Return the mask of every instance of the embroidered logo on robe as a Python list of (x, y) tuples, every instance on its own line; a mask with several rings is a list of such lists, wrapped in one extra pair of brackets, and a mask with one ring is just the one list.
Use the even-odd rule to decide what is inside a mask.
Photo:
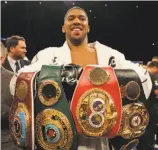
[(114, 68), (115, 66), (116, 68), (116, 63), (115, 58), (116, 57), (112, 56), (109, 58), (109, 62), (108, 65)]

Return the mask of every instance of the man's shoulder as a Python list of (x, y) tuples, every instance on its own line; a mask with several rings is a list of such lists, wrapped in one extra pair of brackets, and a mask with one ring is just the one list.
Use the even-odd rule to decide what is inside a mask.
[(124, 56), (124, 54), (115, 49), (112, 48), (108, 46), (97, 41), (96, 42), (95, 41), (96, 45), (100, 46), (103, 51), (105, 51), (105, 50), (110, 53), (114, 56), (120, 56), (118, 55), (123, 56)]
[(54, 57), (56, 54), (56, 53), (60, 53), (60, 50), (63, 48), (61, 47), (48, 47), (44, 49), (39, 51), (33, 58), (31, 62), (31, 64), (38, 61), (39, 62), (38, 60), (40, 60), (40, 62), (49, 62), (50, 64), (50, 62)]
[(2, 77), (4, 74), (6, 78), (6, 75), (11, 77), (15, 74), (14, 73), (6, 69), (2, 66), (1, 65), (1, 69)]
[(38, 53), (43, 54), (44, 54), (57, 51), (61, 49), (62, 47), (63, 46), (59, 47), (50, 47), (44, 48), (44, 49), (39, 51)]

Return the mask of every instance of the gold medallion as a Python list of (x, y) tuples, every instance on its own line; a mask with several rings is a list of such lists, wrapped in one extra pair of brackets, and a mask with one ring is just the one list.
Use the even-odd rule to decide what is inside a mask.
[(98, 112), (99, 113), (93, 112), (92, 112), (89, 117), (88, 120), (90, 125), (94, 128), (99, 128), (103, 126), (104, 122), (104, 115), (102, 113)]
[(128, 144), (124, 145), (119, 149), (121, 150), (131, 150), (137, 147), (137, 146), (139, 142), (139, 140), (137, 139), (133, 139), (135, 140), (130, 141)]
[(122, 136), (125, 139), (130, 139), (139, 137), (144, 133), (147, 126), (149, 122), (149, 115), (147, 110), (144, 105), (145, 104), (139, 103), (133, 103), (123, 106), (123, 112), (121, 124), (120, 129), (118, 133), (118, 135)]
[(58, 149), (70, 150), (71, 147), (73, 142), (73, 133), (71, 125), (69, 121), (65, 115), (61, 112), (57, 110), (53, 109), (46, 109), (37, 115), (36, 120), (36, 135), (38, 144), (44, 149), (47, 150), (60, 150)]
[(18, 83), (16, 87), (16, 94), (17, 98), (21, 100), (25, 100), (26, 97), (28, 93), (28, 87), (27, 83), (23, 80), (22, 80), (19, 82)]
[(103, 135), (109, 131), (115, 125), (117, 117), (117, 114), (115, 106), (113, 101), (108, 93), (101, 89), (95, 88), (85, 92), (80, 98), (77, 105), (76, 112), (77, 116), (77, 120), (79, 124), (79, 126), (85, 135), (93, 137), (98, 137)]
[(140, 87), (137, 82), (133, 81), (131, 81), (127, 83), (125, 92), (127, 93), (125, 94), (127, 98), (127, 99), (132, 100), (137, 100), (139, 98), (140, 94)]
[(100, 99), (101, 98), (97, 98), (93, 100), (92, 101), (90, 105), (90, 108), (92, 112), (100, 112), (104, 113), (106, 108), (106, 104), (105, 104), (104, 100)]
[(110, 78), (110, 74), (108, 73), (109, 72), (101, 68), (97, 67), (96, 67), (91, 70), (90, 71), (88, 77), (89, 81), (94, 85), (96, 86), (100, 86), (108, 82)]
[(46, 106), (51, 106), (56, 103), (57, 103), (57, 102), (61, 95), (61, 90), (57, 82), (51, 80), (47, 80), (45, 81), (42, 83), (41, 83), (39, 88), (38, 91), (39, 101), (40, 99), (41, 103), (45, 105)]
[(16, 105), (18, 105), (14, 112), (13, 117), (13, 121), (12, 119), (10, 124), (11, 130), (11, 134), (13, 137), (13, 138), (19, 146), (26, 147), (28, 143), (28, 131), (30, 126), (29, 119), (29, 115), (27, 107), (23, 103), (19, 103)]

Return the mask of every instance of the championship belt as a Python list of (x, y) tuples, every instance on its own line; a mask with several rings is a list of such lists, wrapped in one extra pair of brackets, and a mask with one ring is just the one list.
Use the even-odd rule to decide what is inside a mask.
[(34, 73), (21, 73), (18, 77), (16, 83), (15, 95), (11, 106), (9, 117), (9, 124), (11, 135), (13, 139), (16, 143), (18, 145), (21, 147), (25, 148), (27, 150), (34, 150), (35, 145), (33, 144), (35, 143), (34, 138), (35, 134), (34, 129), (34, 103), (33, 88), (34, 79), (36, 75), (36, 72), (32, 72)]
[[(147, 100), (146, 99), (144, 93), (144, 92), (141, 81), (137, 73), (133, 70), (129, 70), (127, 69), (123, 70), (115, 69), (115, 72), (119, 83), (121, 95), (122, 97), (122, 102), (123, 106), (122, 111), (123, 109), (121, 125), (118, 133), (118, 137), (111, 139), (111, 141), (115, 149), (120, 149), (120, 148), (123, 144), (124, 146), (131, 142), (131, 140), (141, 136), (144, 133), (149, 121), (149, 115), (147, 110), (143, 103)], [(115, 142), (118, 141), (120, 142)]]
[(36, 99), (35, 100), (35, 116), (36, 122), (35, 126), (36, 132), (36, 144), (38, 149), (49, 150), (71, 150), (69, 149), (75, 150), (77, 147), (77, 138), (75, 125), (72, 116), (69, 105), (66, 98), (62, 85), (61, 80), (61, 66), (49, 66), (43, 65), (38, 80), (37, 87), (38, 85), (38, 95)]
[(122, 121), (120, 129), (118, 135), (122, 136), (125, 139), (132, 139), (141, 136), (144, 132), (146, 127), (147, 127), (149, 120), (149, 116), (148, 112), (143, 103), (143, 102), (147, 101), (146, 100), (141, 82), (141, 81), (137, 73), (133, 70), (115, 70), (116, 75), (119, 82), (120, 90), (121, 91), (123, 108)]
[(122, 102), (118, 83), (115, 74), (114, 70), (110, 67), (88, 66), (86, 66), (81, 75), (75, 90), (72, 100), (70, 108), (72, 112), (75, 123), (77, 128), (77, 132), (80, 134), (90, 137), (101, 137), (103, 136), (109, 138), (114, 137), (117, 133), (118, 132), (121, 121), (122, 107)]

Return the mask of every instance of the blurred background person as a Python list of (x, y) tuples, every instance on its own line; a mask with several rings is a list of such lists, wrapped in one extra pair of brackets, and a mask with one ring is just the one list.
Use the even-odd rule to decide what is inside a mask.
[(12, 101), (12, 97), (10, 93), (9, 87), (10, 81), (14, 73), (5, 69), (2, 65), (6, 59), (7, 51), (5, 47), (1, 41), (0, 57), (1, 56), (0, 66), (1, 70), (1, 149), (4, 150), (21, 150), (21, 148), (17, 147), (14, 143), (11, 137), (9, 127), (9, 112)]
[(157, 132), (158, 116), (158, 61), (152, 61), (147, 65), (147, 69), (151, 76), (153, 84), (153, 89), (152, 87), (153, 92), (151, 92), (151, 94), (149, 98), (145, 103), (145, 105), (149, 113), (149, 117), (150, 117), (149, 123), (146, 129), (144, 134), (139, 138), (139, 143), (137, 149), (140, 150), (154, 150), (156, 142), (155, 135), (158, 134)]
[(152, 60), (147, 62), (147, 66), (153, 61), (158, 61), (158, 56), (154, 56), (153, 55)]
[(6, 46), (8, 51), (8, 53), (7, 57), (4, 62), (3, 67), (13, 72), (17, 72), (18, 70), (26, 65), (29, 65), (30, 63), (30, 61), (25, 59), (27, 58), (26, 55), (27, 51), (26, 50), (26, 46), (25, 39), (23, 37), (15, 35), (16, 36), (12, 36), (8, 38), (6, 42)]
[(147, 70), (151, 73), (157, 75), (158, 75), (158, 61), (151, 61), (147, 66)]
[(153, 56), (152, 59), (152, 61), (157, 61), (158, 63), (158, 56)]

